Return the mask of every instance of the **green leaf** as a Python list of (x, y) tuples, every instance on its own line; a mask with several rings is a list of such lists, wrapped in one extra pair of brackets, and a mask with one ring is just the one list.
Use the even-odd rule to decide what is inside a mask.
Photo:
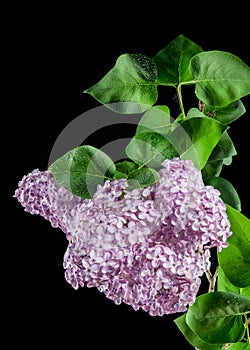
[(226, 349), (229, 350), (250, 350), (250, 344), (245, 342), (238, 342), (233, 344), (232, 344)]
[(168, 107), (163, 105), (156, 105), (158, 106), (154, 106), (144, 113), (139, 122), (136, 130), (136, 134), (138, 134), (150, 131), (151, 132), (156, 132), (165, 135), (168, 133), (170, 125), (171, 125), (170, 118), (170, 112)]
[(226, 130), (222, 135), (218, 143), (214, 149), (210, 157), (209, 158), (210, 161), (228, 159), (236, 155), (237, 153), (232, 140), (228, 134)]
[(226, 276), (232, 284), (241, 288), (248, 287), (250, 286), (250, 220), (245, 216), (241, 213), (232, 207), (227, 204), (227, 214), (230, 221), (232, 234), (227, 241), (229, 245), (227, 248), (218, 253), (218, 261)]
[(160, 177), (159, 173), (155, 170), (151, 168), (146, 167), (138, 168), (138, 166), (135, 162), (124, 160), (126, 161), (116, 163), (116, 170), (114, 174), (114, 179), (126, 178), (129, 185), (128, 189), (130, 189), (144, 187), (148, 186), (159, 181)]
[(115, 178), (113, 179), (128, 178), (129, 173), (130, 173), (138, 168), (138, 165), (131, 161), (126, 160), (121, 162), (115, 163), (116, 169), (113, 177)]
[(249, 287), (241, 288), (240, 294), (245, 296), (246, 297), (250, 299), (250, 285)]
[(213, 177), (206, 181), (206, 185), (210, 185), (219, 190), (221, 194), (220, 196), (223, 201), (227, 204), (241, 212), (241, 202), (238, 194), (233, 185), (227, 180), (223, 178), (219, 177)]
[(156, 83), (157, 73), (155, 63), (148, 57), (142, 54), (122, 54), (117, 60), (115, 65), (98, 83), (84, 91), (84, 93), (88, 93), (101, 103), (118, 112), (129, 114), (143, 112), (150, 108), (156, 101), (158, 96)]
[(129, 143), (126, 148), (126, 153), (128, 157), (141, 167), (146, 166), (158, 170), (161, 168), (161, 163), (166, 159), (171, 159), (179, 155), (172, 145), (165, 137), (158, 133), (154, 132), (144, 132), (146, 133), (141, 133), (134, 136)]
[[(180, 122), (180, 126), (185, 130), (186, 134), (186, 143), (184, 143), (184, 147), (182, 150), (178, 150), (180, 154), (180, 159), (188, 159), (192, 160), (195, 165), (199, 170), (203, 169), (207, 162), (214, 148), (217, 144), (226, 128), (226, 127), (217, 121), (206, 116), (197, 109), (192, 109), (188, 115), (184, 120)], [(178, 130), (173, 132), (178, 134)]]
[(189, 63), (191, 58), (197, 53), (202, 52), (202, 48), (181, 34), (177, 37), (164, 48), (156, 54), (153, 59), (157, 66), (158, 76), (157, 80), (158, 84), (177, 86), (181, 82), (188, 81), (192, 79), (189, 69)]
[(151, 185), (159, 181), (160, 177), (159, 173), (155, 170), (151, 168), (145, 167), (135, 170), (128, 175), (128, 183), (129, 185), (128, 189), (144, 187)]
[(76, 148), (68, 152), (60, 158), (55, 161), (49, 168), (57, 183), (75, 195), (85, 198), (91, 198), (95, 192), (98, 184), (103, 184), (105, 180), (112, 179), (115, 171), (115, 166), (112, 160), (103, 152), (91, 146), (85, 145)]
[(202, 170), (202, 175), (205, 182), (207, 182), (213, 177), (218, 177), (220, 174), (222, 170), (223, 165), (230, 165), (232, 162), (232, 157), (236, 155), (237, 153), (233, 143), (227, 132), (228, 131), (224, 131), (218, 143), (213, 150), (205, 166)]
[(227, 166), (231, 164), (232, 162), (232, 157), (230, 156), (231, 157), (224, 158), (223, 161), (223, 165), (227, 165)]
[(207, 182), (210, 178), (214, 177), (219, 176), (222, 170), (223, 164), (223, 160), (218, 160), (212, 161), (208, 160), (205, 166), (202, 170), (202, 175), (204, 182)]
[(198, 99), (209, 105), (217, 107), (222, 107), (240, 99), (250, 93), (250, 68), (238, 57), (230, 53), (216, 50), (214, 51), (210, 51), (199, 53), (192, 58), (190, 64), (190, 68), (195, 84), (195, 92)]
[(209, 115), (209, 114), (213, 116), (216, 120), (220, 121), (223, 124), (227, 125), (238, 119), (240, 117), (246, 112), (246, 110), (241, 100), (237, 100), (224, 107), (220, 108), (213, 107), (205, 105), (205, 114)]
[(186, 314), (186, 321), (191, 330), (207, 343), (214, 344), (234, 343), (240, 341), (244, 334), (245, 329), (242, 321), (242, 317), (250, 308), (250, 301), (248, 298), (229, 292), (215, 292), (211, 293), (208, 293), (198, 296), (194, 304), (190, 306)]
[(228, 279), (222, 269), (220, 265), (219, 267), (218, 272), (217, 286), (217, 290), (220, 291), (228, 292), (232, 292), (236, 294), (242, 295), (249, 298), (250, 300), (250, 287), (240, 288), (236, 286), (233, 285)]
[(191, 108), (189, 109), (191, 110), (189, 110), (186, 118), (197, 118), (199, 117), (204, 118), (202, 117), (207, 118), (207, 116), (201, 111), (197, 108), (193, 108), (195, 107)]
[(185, 337), (188, 342), (193, 346), (198, 349), (207, 350), (218, 350), (222, 349), (223, 344), (210, 344), (201, 339), (198, 335), (193, 332), (187, 324), (186, 321), (186, 314), (185, 314), (174, 320), (174, 321), (179, 329)]

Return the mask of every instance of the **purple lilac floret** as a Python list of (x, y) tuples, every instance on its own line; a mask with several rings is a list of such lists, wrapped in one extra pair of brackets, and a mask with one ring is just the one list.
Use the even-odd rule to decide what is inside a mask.
[(191, 161), (176, 159), (165, 160), (160, 171), (160, 181), (153, 185), (145, 188), (129, 190), (126, 179), (107, 181), (98, 187), (92, 199), (85, 199), (75, 196), (57, 184), (49, 171), (34, 170), (20, 181), (14, 195), (28, 213), (40, 215), (50, 222), (53, 227), (59, 227), (66, 235), (69, 242), (64, 257), (65, 279), (76, 289), (84, 286), (96, 288), (117, 304), (124, 303), (130, 305), (136, 310), (141, 309), (153, 316), (187, 311), (188, 305), (193, 305), (201, 283), (201, 277), (210, 267), (210, 248), (215, 247), (220, 251), (227, 246), (227, 239), (232, 234), (226, 212), (226, 207), (220, 197), (220, 192), (211, 186), (205, 186), (200, 172), (196, 169)]

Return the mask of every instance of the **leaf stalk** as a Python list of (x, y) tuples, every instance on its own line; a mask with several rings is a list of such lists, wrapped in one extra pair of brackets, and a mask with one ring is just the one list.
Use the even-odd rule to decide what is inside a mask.
[(176, 88), (177, 92), (178, 100), (181, 112), (181, 113), (184, 119), (186, 117), (184, 108), (182, 96), (181, 89), (181, 84), (179, 84), (179, 86), (178, 84)]

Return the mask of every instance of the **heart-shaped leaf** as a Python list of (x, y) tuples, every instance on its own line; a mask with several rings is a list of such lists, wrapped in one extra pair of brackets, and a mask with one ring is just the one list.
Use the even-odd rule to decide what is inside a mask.
[(158, 95), (156, 83), (157, 73), (155, 64), (152, 59), (142, 54), (122, 54), (117, 60), (115, 65), (98, 83), (83, 92), (90, 94), (101, 103), (118, 112), (126, 113), (126, 114), (143, 112), (151, 107), (156, 102)]
[(144, 113), (139, 122), (136, 130), (136, 134), (138, 134), (146, 132), (156, 132), (165, 135), (169, 132), (169, 129), (171, 125), (170, 114), (169, 108), (167, 106), (161, 105), (156, 105), (158, 106), (154, 106)]
[(55, 161), (49, 168), (53, 176), (59, 185), (65, 188), (70, 192), (80, 197), (87, 198), (91, 198), (95, 192), (98, 184), (103, 184), (105, 180), (112, 179), (115, 172), (115, 166), (112, 160), (102, 151), (94, 147), (88, 145), (84, 145), (76, 148), (68, 152), (60, 158)]
[(166, 159), (171, 159), (178, 156), (177, 152), (173, 146), (165, 137), (158, 133), (154, 132), (144, 132), (134, 136), (129, 143), (126, 148), (126, 153), (128, 157), (141, 167), (146, 166), (154, 169), (159, 170), (163, 161)]
[[(187, 118), (182, 119), (180, 122), (180, 127), (183, 131), (178, 136), (179, 131), (178, 128), (173, 132), (173, 138), (180, 140), (180, 147), (179, 151), (181, 159), (188, 159), (192, 160), (196, 167), (200, 170), (205, 166), (214, 148), (218, 143), (222, 135), (226, 128), (226, 126), (213, 119), (206, 116), (197, 109), (193, 108), (188, 114)], [(183, 130), (186, 132), (184, 134)]]
[(245, 329), (242, 321), (242, 317), (250, 308), (250, 299), (230, 292), (215, 292), (203, 294), (197, 297), (195, 303), (189, 307), (186, 316), (186, 321), (191, 330), (207, 343), (214, 344), (234, 343), (240, 341), (244, 334)]
[(192, 76), (189, 69), (189, 63), (191, 58), (197, 53), (202, 52), (202, 48), (190, 40), (182, 34), (181, 34), (168, 44), (167, 46), (157, 53), (153, 59), (156, 64), (157, 68), (158, 74), (157, 80), (158, 84), (177, 86), (179, 83), (191, 80)]
[(240, 99), (250, 93), (250, 68), (238, 57), (230, 53), (216, 50), (214, 51), (208, 51), (199, 53), (192, 58), (190, 64), (190, 70), (193, 77), (193, 82), (195, 82), (195, 92), (199, 100), (203, 101), (206, 104), (217, 107), (222, 107)]
[(185, 314), (181, 316), (180, 316), (176, 319), (174, 321), (179, 329), (185, 337), (188, 342), (197, 349), (208, 350), (221, 350), (223, 345), (224, 344), (210, 344), (201, 339), (197, 334), (195, 334), (187, 324), (186, 319), (186, 314)]

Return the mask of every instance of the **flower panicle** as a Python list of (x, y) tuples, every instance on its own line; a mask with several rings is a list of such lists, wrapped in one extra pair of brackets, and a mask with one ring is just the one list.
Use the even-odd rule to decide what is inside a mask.
[(220, 192), (211, 186), (205, 186), (202, 179), (201, 172), (197, 170), (191, 161), (176, 158), (163, 161), (160, 171), (160, 180), (155, 184), (145, 188), (136, 189), (132, 191), (127, 189), (128, 185), (126, 179), (107, 181), (102, 185), (98, 185), (94, 196), (90, 199), (85, 199), (75, 196), (57, 184), (49, 171), (34, 170), (20, 181), (14, 195), (28, 213), (40, 215), (49, 221), (53, 227), (59, 227), (66, 235), (69, 242), (64, 257), (65, 280), (76, 289), (84, 286), (96, 288), (117, 304), (124, 302), (136, 310), (141, 309), (154, 316), (186, 311), (188, 306), (193, 304), (201, 283), (201, 277), (210, 267), (210, 248), (215, 247), (220, 251), (227, 246), (227, 239), (232, 234), (224, 203), (220, 197)]

